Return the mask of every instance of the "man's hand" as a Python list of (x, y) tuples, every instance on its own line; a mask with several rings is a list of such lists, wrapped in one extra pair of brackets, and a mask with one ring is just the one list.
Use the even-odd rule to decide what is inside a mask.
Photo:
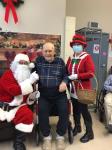
[(59, 86), (59, 92), (64, 92), (66, 90), (67, 86), (65, 82), (61, 82), (61, 84)]
[(38, 91), (36, 91), (32, 93), (28, 96), (27, 101), (28, 106), (29, 105), (32, 105), (40, 96), (40, 92)]

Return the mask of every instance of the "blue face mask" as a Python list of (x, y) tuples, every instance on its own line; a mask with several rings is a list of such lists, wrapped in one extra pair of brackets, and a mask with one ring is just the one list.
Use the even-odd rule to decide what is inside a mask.
[(83, 46), (81, 45), (75, 45), (72, 47), (74, 52), (77, 53), (79, 53), (83, 51)]

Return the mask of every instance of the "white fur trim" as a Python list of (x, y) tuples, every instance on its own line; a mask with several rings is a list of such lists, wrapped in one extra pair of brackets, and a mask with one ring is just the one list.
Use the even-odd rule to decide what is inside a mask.
[(81, 58), (79, 59), (83, 59), (87, 56), (89, 55), (86, 53), (85, 53), (79, 57)]
[(14, 118), (16, 113), (18, 109), (18, 108), (19, 107), (15, 108), (9, 111), (10, 112), (6, 111), (5, 111), (0, 108), (0, 120), (3, 121), (7, 120), (7, 122), (11, 122), (10, 121), (14, 119), (12, 118)]
[(2, 121), (6, 120), (5, 113), (5, 111), (0, 108), (0, 120)]
[(13, 100), (14, 101), (12, 101), (8, 104), (11, 106), (19, 106), (23, 101), (23, 95), (18, 95), (20, 96), (15, 96)]
[(32, 84), (31, 84), (29, 79), (28, 79), (20, 83), (19, 84), (21, 88), (22, 94), (22, 95), (26, 95), (33, 92), (33, 89)]
[(9, 111), (10, 112), (5, 111), (6, 115), (5, 113), (6, 117), (7, 122), (9, 122), (14, 119), (16, 113), (18, 109), (18, 107), (17, 107), (13, 109)]
[(19, 125), (18, 123), (15, 127), (16, 129), (21, 131), (24, 132), (28, 133), (32, 132), (34, 124), (33, 123), (28, 125), (29, 124), (25, 124), (21, 123)]
[(30, 62), (29, 59), (29, 57), (25, 54), (17, 54), (14, 59), (14, 61), (19, 62), (20, 60), (24, 60), (25, 61)]
[(29, 68), (34, 68), (35, 67), (34, 63), (30, 63), (29, 66)]

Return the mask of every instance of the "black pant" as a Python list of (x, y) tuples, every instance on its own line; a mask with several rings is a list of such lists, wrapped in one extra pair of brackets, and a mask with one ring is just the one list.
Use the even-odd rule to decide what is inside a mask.
[(53, 109), (57, 111), (59, 118), (59, 120), (57, 124), (57, 134), (60, 134), (58, 135), (63, 136), (66, 132), (67, 127), (68, 123), (68, 118), (67, 103), (67, 97), (64, 93), (64, 95), (60, 95), (53, 98), (46, 97), (41, 95), (39, 99), (38, 108), (39, 106), (39, 125), (42, 133), (45, 137), (50, 135), (50, 131), (49, 118), (52, 108)]
[(78, 101), (77, 99), (73, 98), (71, 98), (73, 107), (73, 115), (75, 123), (75, 125), (78, 124), (80, 124), (80, 120), (81, 114), (82, 114), (84, 121), (84, 122), (87, 128), (88, 124), (91, 126), (92, 126), (92, 119), (89, 111), (88, 110), (88, 105), (87, 104), (83, 104), (79, 102)]

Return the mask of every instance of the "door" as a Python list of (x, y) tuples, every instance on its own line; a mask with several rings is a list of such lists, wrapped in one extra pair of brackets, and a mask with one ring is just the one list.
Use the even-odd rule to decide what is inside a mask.
[[(95, 73), (97, 78), (98, 84), (98, 90), (99, 92), (102, 88), (104, 84), (105, 78), (106, 80), (107, 72), (107, 64), (108, 50), (108, 46), (109, 34), (105, 33), (91, 33), (93, 34), (89, 34), (85, 35), (88, 37), (86, 37), (88, 42), (87, 41), (88, 45), (87, 48), (87, 52), (90, 53), (93, 59), (95, 66)], [(94, 80), (93, 85), (95, 88), (96, 86), (96, 84)]]
[[(109, 34), (107, 33), (102, 33), (102, 30), (98, 29), (94, 30), (93, 28), (93, 30), (88, 28), (84, 28), (80, 29), (75, 32), (81, 34), (85, 36), (87, 40), (87, 46), (86, 51), (91, 54), (92, 57), (95, 65), (95, 72), (98, 82), (98, 90), (99, 92), (102, 88), (107, 75), (107, 64), (108, 52), (109, 38)], [(92, 78), (93, 87), (96, 87), (95, 79), (94, 81)]]

